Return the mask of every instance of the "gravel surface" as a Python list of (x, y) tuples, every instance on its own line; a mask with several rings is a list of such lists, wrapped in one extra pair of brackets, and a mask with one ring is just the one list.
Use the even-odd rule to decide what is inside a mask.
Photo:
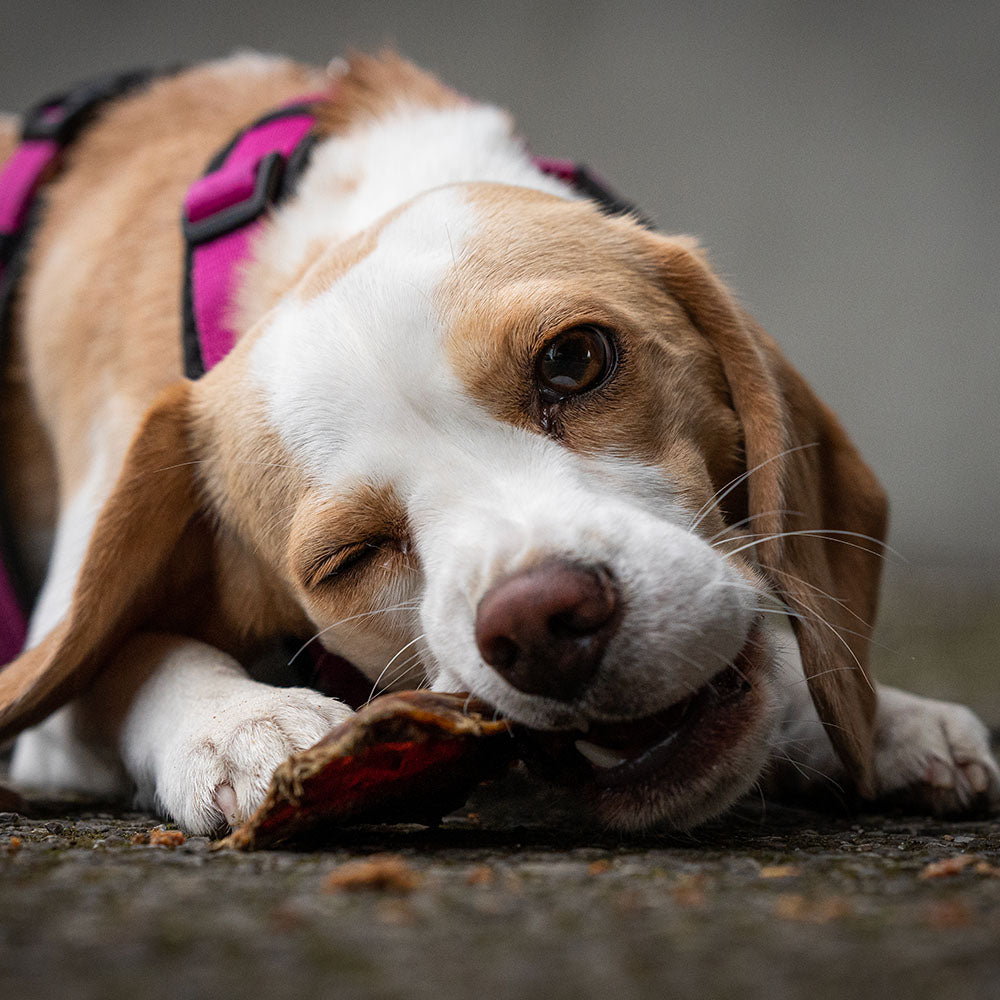
[(147, 843), (157, 818), (132, 812), (96, 812), (65, 802), (28, 802), (24, 813), (0, 813), (0, 997), (217, 997), (229, 995), (441, 998), (462, 997), (638, 997), (698, 994), (713, 997), (990, 997), (1000, 992), (1000, 823), (932, 821), (902, 817), (830, 815), (756, 804), (688, 836), (616, 837), (571, 821), (516, 774), (435, 829), (399, 826), (343, 830), (318, 851), (214, 852), (206, 838), (188, 838), (175, 847)]

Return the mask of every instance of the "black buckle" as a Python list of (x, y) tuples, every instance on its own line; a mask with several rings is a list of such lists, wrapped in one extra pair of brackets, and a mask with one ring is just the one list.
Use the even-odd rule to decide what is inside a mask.
[(123, 94), (137, 86), (149, 81), (153, 75), (149, 70), (139, 70), (106, 77), (45, 100), (36, 105), (25, 115), (22, 127), (22, 140), (49, 140), (64, 146), (70, 142), (103, 102)]
[(275, 151), (266, 155), (259, 161), (256, 169), (254, 190), (248, 198), (223, 208), (212, 214), (193, 222), (185, 214), (182, 221), (185, 238), (189, 245), (194, 246), (216, 239), (248, 224), (258, 218), (276, 199), (285, 165), (285, 160), (281, 153)]

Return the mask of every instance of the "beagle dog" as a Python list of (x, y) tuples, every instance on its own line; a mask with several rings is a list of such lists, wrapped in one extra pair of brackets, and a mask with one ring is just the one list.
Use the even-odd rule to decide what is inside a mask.
[[(174, 73), (110, 104), (76, 141), (33, 233), (1, 390), (5, 491), (18, 542), (41, 585), (24, 652), (0, 672), (0, 738), (18, 735), (11, 766), (15, 782), (109, 796), (129, 789), (194, 834), (241, 822), (261, 801), (274, 766), (348, 717), (346, 704), (310, 688), (263, 683), (247, 670), (288, 635), (346, 658), (378, 689), (417, 687), (469, 692), (538, 736), (545, 753), (573, 774), (585, 804), (616, 828), (689, 827), (723, 811), (761, 780), (778, 791), (831, 782), (871, 800), (897, 796), (916, 808), (954, 814), (1000, 804), (1000, 778), (984, 726), (966, 709), (874, 685), (866, 671), (887, 519), (884, 493), (833, 415), (721, 282), (693, 239), (660, 235), (630, 217), (608, 215), (562, 180), (537, 168), (503, 111), (466, 100), (397, 56), (354, 57), (335, 74), (250, 54)], [(239, 127), (300, 94), (330, 92), (317, 106), (316, 143), (296, 190), (261, 228), (229, 308), (237, 344), (199, 381), (182, 378), (180, 301), (184, 253), (177, 218), (186, 187)], [(0, 125), (0, 162), (16, 145), (15, 121)]]

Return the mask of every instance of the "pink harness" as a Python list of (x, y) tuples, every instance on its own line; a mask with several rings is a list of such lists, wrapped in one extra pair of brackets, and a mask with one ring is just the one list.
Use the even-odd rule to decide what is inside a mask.
[[(186, 248), (186, 276), (183, 297), (185, 375), (196, 380), (224, 358), (235, 344), (235, 331), (229, 326), (227, 314), (239, 276), (239, 266), (246, 259), (263, 215), (289, 194), (307, 161), (314, 141), (312, 105), (330, 95), (307, 95), (276, 110), (244, 129), (210, 163), (204, 175), (190, 186), (184, 201), (182, 219)], [(14, 288), (21, 266), (37, 192), (58, 168), (61, 154), (103, 103), (149, 81), (151, 73), (126, 74), (90, 85), (40, 105), (26, 118), (21, 143), (0, 172), (0, 333), (6, 328)], [(26, 635), (26, 598), (14, 585), (15, 574), (4, 567), (16, 565), (9, 534), (0, 517), (0, 666), (12, 659), (22, 650)], [(610, 214), (637, 214), (634, 208), (613, 194), (581, 165), (561, 160), (535, 158), (540, 170), (567, 182)], [(313, 659), (324, 690), (335, 690), (348, 703), (365, 701), (369, 683), (351, 677), (347, 662), (325, 653)]]

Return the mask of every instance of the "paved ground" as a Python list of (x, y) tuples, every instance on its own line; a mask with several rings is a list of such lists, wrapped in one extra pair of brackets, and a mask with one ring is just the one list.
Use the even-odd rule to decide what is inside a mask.
[[(84, 812), (67, 803), (33, 804), (37, 818), (0, 814), (0, 994), (6, 997), (127, 998), (253, 996), (492, 997), (644, 997), (694, 994), (716, 997), (830, 997), (995, 998), (1000, 988), (1000, 822), (950, 823), (877, 816), (835, 818), (785, 809), (756, 807), (690, 837), (656, 836), (624, 840), (550, 820), (534, 822), (528, 799), (520, 822), (504, 824), (488, 813), (455, 815), (436, 830), (394, 827), (351, 831), (318, 852), (214, 853), (202, 837), (171, 847), (131, 843), (156, 824), (151, 815)], [(412, 888), (329, 889), (329, 876), (357, 858), (387, 851), (400, 856), (418, 884)]]
[[(834, 816), (754, 804), (692, 836), (612, 837), (567, 818), (557, 798), (513, 775), (436, 829), (392, 827), (349, 831), (316, 852), (212, 853), (206, 840), (193, 838), (176, 847), (132, 844), (158, 822), (151, 816), (62, 802), (30, 801), (23, 813), (0, 813), (0, 998), (221, 998), (229, 995), (406, 998), (641, 997), (838, 998), (997, 998), (1000, 986), (1000, 821), (958, 823), (892, 816)], [(882, 670), (932, 694), (944, 658), (966, 670), (949, 684), (997, 725), (997, 614), (979, 607), (952, 614), (938, 601), (935, 613), (891, 620), (886, 631), (897, 652), (883, 655)], [(418, 883), (407, 891), (374, 888), (329, 890), (328, 879), (354, 860), (387, 851), (400, 856)]]

